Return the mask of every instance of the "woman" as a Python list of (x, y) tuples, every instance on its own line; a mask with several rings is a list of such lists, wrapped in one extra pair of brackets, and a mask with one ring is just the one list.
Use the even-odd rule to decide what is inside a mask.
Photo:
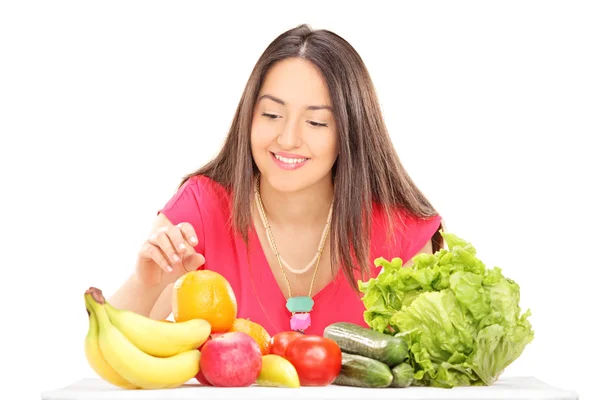
[(266, 328), (270, 334), (290, 330), (292, 315), (285, 305), (290, 297), (307, 296), (314, 301), (309, 326), (300, 327), (308, 334), (321, 334), (329, 323), (344, 321), (364, 325), (362, 303), (357, 281), (376, 276), (380, 270), (372, 263), (376, 257), (401, 257), (407, 265), (418, 252), (433, 253), (442, 246), (440, 217), (403, 168), (387, 133), (372, 81), (359, 55), (344, 39), (327, 30), (314, 31), (306, 24), (281, 34), (269, 45), (258, 61), (245, 88), (224, 146), (214, 160), (184, 178), (177, 192), (159, 212), (151, 235), (140, 251), (135, 272), (110, 300), (116, 306), (158, 319), (166, 318), (171, 312), (171, 284), (186, 271), (204, 268), (220, 273), (230, 282), (238, 302), (238, 318), (249, 318)]

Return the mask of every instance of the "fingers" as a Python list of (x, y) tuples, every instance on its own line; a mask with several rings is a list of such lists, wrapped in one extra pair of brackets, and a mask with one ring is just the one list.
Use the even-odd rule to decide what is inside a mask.
[(203, 255), (198, 253), (194, 253), (191, 257), (185, 259), (185, 260), (184, 264), (183, 262), (184, 268), (187, 272), (196, 270), (199, 267), (205, 264), (205, 259)]
[(184, 222), (177, 225), (177, 226), (180, 230), (183, 236), (190, 246), (195, 247), (198, 243), (198, 242), (195, 231), (193, 227), (190, 223)]
[(194, 268), (204, 264), (204, 257), (195, 252), (194, 247), (198, 242), (193, 225), (184, 222), (177, 225), (170, 225), (162, 227), (152, 234), (147, 243), (152, 245), (153, 249), (149, 253), (154, 261), (166, 272), (172, 272), (175, 268), (188, 269), (186, 263), (183, 263), (183, 259), (192, 256), (190, 259)]
[(162, 251), (159, 246), (152, 243), (151, 240), (147, 240), (144, 244), (141, 252), (144, 257), (152, 260), (164, 271), (168, 273), (174, 271), (168, 260), (166, 256)]
[(149, 242), (159, 249), (166, 259), (169, 264), (168, 268), (168, 272), (170, 272), (174, 269), (173, 266), (178, 266), (182, 258), (177, 254), (178, 252), (176, 249), (175, 240), (171, 237), (177, 235), (173, 232), (173, 228), (166, 227), (160, 229), (156, 232), (150, 237)]

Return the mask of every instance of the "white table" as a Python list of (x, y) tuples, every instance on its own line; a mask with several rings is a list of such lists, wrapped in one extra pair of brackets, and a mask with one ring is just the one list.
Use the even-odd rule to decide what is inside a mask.
[(339, 399), (344, 400), (404, 399), (413, 400), (454, 399), (477, 400), (481, 399), (492, 400), (578, 400), (577, 392), (556, 388), (532, 377), (501, 377), (494, 385), (483, 387), (458, 387), (451, 389), (431, 388), (421, 387), (373, 389), (356, 388), (330, 385), (326, 387), (305, 387), (294, 389), (261, 387), (255, 386), (243, 388), (220, 388), (201, 386), (194, 379), (177, 389), (157, 390), (123, 390), (112, 386), (100, 379), (84, 379), (64, 388), (43, 392), (41, 398), (45, 400), (128, 400), (132, 399), (149, 400), (172, 400), (176, 399), (213, 400), (236, 400), (240, 399), (247, 400), (294, 400), (298, 399), (327, 400)]

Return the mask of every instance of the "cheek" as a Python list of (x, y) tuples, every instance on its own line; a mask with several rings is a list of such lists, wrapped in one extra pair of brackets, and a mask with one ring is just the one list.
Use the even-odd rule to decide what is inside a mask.
[(259, 168), (264, 168), (268, 163), (270, 159), (270, 155), (267, 151), (271, 146), (272, 141), (268, 134), (265, 130), (260, 128), (260, 124), (256, 125), (253, 125), (252, 130), (250, 136), (250, 144), (252, 156), (254, 161)]
[(258, 120), (258, 121), (253, 122), (251, 130), (250, 140), (252, 149), (258, 151), (262, 149), (263, 150), (270, 145), (273, 140), (273, 135), (270, 129)]
[(331, 143), (331, 153), (334, 159), (337, 159), (339, 153), (338, 150), (338, 143), (337, 134), (335, 134), (333, 139)]
[(337, 158), (337, 136), (335, 132), (327, 132), (326, 134), (319, 136), (315, 136), (312, 141), (313, 142), (311, 148), (314, 155), (320, 158), (325, 159), (333, 159)]

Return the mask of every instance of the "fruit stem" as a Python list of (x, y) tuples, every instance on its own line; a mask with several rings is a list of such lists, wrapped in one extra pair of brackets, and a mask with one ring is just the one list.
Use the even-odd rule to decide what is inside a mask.
[(86, 290), (85, 294), (91, 294), (92, 298), (98, 303), (100, 304), (104, 304), (105, 303), (105, 299), (100, 289), (93, 287), (91, 287), (87, 290)]

